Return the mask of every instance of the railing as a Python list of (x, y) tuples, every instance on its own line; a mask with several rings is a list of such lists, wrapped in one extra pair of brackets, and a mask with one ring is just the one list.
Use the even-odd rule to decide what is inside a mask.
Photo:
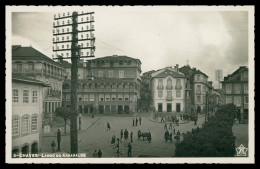
[(22, 68), (24, 69), (13, 68), (12, 71), (12, 73), (22, 75), (43, 75), (41, 76), (45, 75), (50, 76), (57, 78), (64, 78), (60, 75), (62, 74), (53, 73), (52, 75), (51, 73), (46, 71), (46, 69), (30, 69)]
[(172, 101), (172, 96), (167, 96), (166, 99), (168, 101)]
[(157, 90), (163, 90), (164, 88), (164, 86), (157, 86)]
[[(99, 89), (101, 88), (96, 89), (92, 89), (89, 88), (85, 89), (77, 89), (77, 92), (137, 92), (135, 93), (140, 92), (136, 89), (105, 89), (107, 88), (103, 89)], [(69, 92), (72, 90), (70, 89), (63, 89), (63, 92)]]

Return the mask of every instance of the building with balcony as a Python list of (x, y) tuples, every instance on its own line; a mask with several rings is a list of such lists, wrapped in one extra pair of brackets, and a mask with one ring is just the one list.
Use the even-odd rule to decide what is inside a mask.
[(150, 75), (151, 79), (151, 89), (153, 101), (153, 106), (156, 112), (175, 112), (180, 113), (185, 111), (185, 95), (186, 87), (185, 89), (186, 79), (187, 79), (185, 75), (179, 71), (178, 64), (175, 68), (169, 67), (164, 68), (151, 73)]
[(31, 153), (36, 154), (40, 152), (41, 142), (42, 118), (43, 114), (43, 101), (44, 99), (43, 94), (44, 88), (49, 87), (49, 85), (37, 80), (14, 74), (13, 73), (12, 80), (12, 154), (21, 154), (19, 153), (27, 154)]
[(212, 87), (212, 83), (208, 81), (208, 76), (204, 73), (199, 70), (199, 69), (194, 68), (192, 69), (188, 64), (182, 67), (178, 70), (187, 76), (187, 81), (186, 85), (187, 93), (186, 91), (187, 98), (190, 98), (189, 103), (191, 104), (189, 108), (187, 103), (187, 112), (190, 108), (194, 108), (194, 111), (198, 112), (196, 113), (201, 113), (206, 111), (206, 95), (208, 91), (213, 89)]
[(32, 47), (22, 47), (21, 45), (12, 46), (12, 72), (14, 75), (18, 75), (22, 76), (43, 82), (51, 86), (43, 89), (43, 103), (45, 117), (53, 119), (52, 118), (57, 107), (61, 106), (62, 96), (62, 85), (64, 78), (64, 69), (60, 63), (56, 62)]
[[(83, 66), (84, 71), (79, 71), (79, 77), (83, 77), (78, 79), (77, 93), (78, 97), (78, 109), (79, 113), (88, 113), (111, 114), (129, 114), (137, 112), (137, 102), (140, 98), (140, 83), (141, 63), (139, 59), (135, 59), (127, 56), (120, 56), (115, 55), (89, 60), (87, 63), (87, 67)], [(63, 86), (63, 106), (70, 106), (70, 101), (71, 83), (70, 79), (65, 79)], [(65, 70), (70, 71), (69, 68)]]
[(241, 119), (242, 122), (247, 122), (248, 120), (248, 68), (245, 66), (240, 66), (238, 69), (231, 74), (223, 78), (225, 79), (222, 82), (222, 87), (224, 95), (224, 99), (223, 100), (225, 104), (233, 103), (237, 108), (237, 117)]

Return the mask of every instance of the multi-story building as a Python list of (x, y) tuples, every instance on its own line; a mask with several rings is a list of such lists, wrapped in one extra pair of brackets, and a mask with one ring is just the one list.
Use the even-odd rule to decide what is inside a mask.
[[(77, 90), (78, 100), (78, 111), (81, 113), (91, 113), (96, 112), (102, 114), (112, 114), (116, 113), (121, 114), (128, 114), (132, 113), (137, 112), (137, 100), (140, 99), (140, 82), (141, 64), (140, 60), (125, 56), (121, 56), (113, 55), (114, 56), (109, 56), (90, 60), (87, 62), (87, 66), (83, 72), (81, 76), (79, 71), (79, 77), (84, 77), (78, 79), (78, 86)], [(70, 105), (70, 79), (65, 79), (63, 86), (63, 103), (66, 107)], [(87, 72), (87, 76), (84, 75), (85, 70)], [(69, 69), (66, 70), (70, 71)]]
[(31, 154), (36, 154), (40, 152), (41, 142), (42, 117), (43, 109), (43, 89), (49, 86), (40, 81), (22, 76), (13, 74), (12, 79), (12, 154), (17, 154), (21, 153), (26, 154), (33, 153)]
[(43, 94), (44, 100), (43, 98), (44, 112), (45, 117), (53, 119), (52, 118), (54, 115), (55, 109), (61, 105), (62, 93), (62, 85), (64, 78), (64, 71), (60, 63), (54, 61), (45, 55), (38, 51), (32, 47), (23, 47), (19, 45), (15, 45), (17, 46), (12, 46), (12, 71), (14, 75), (20, 75), (43, 82), (50, 85), (50, 87), (43, 90)]
[[(200, 69), (193, 68), (193, 69), (188, 65), (187, 65), (180, 68), (180, 72), (184, 73), (187, 77), (188, 77), (186, 86), (187, 90), (187, 95), (189, 95), (191, 99), (192, 108), (194, 106), (195, 109), (197, 113), (201, 113), (206, 111), (206, 102), (207, 92), (212, 89), (212, 83), (208, 82), (208, 76), (204, 73), (199, 70)], [(189, 109), (188, 107), (187, 110)]]
[(175, 69), (171, 67), (167, 67), (151, 73), (151, 89), (153, 101), (153, 105), (155, 109), (156, 112), (176, 112), (180, 113), (185, 111), (185, 93), (186, 89), (185, 87), (186, 81), (186, 77), (183, 73), (179, 72), (178, 64), (175, 68)]
[(231, 74), (225, 77), (224, 76), (224, 81), (222, 81), (222, 85), (224, 96), (224, 100), (225, 104), (233, 103), (237, 108), (238, 109), (237, 114), (237, 116), (239, 119), (240, 117), (242, 122), (246, 122), (248, 119), (248, 68), (245, 66), (240, 66), (238, 69)]

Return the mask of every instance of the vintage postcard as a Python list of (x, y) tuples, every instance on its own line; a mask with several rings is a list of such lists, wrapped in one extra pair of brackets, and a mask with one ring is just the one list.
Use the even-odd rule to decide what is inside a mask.
[(164, 163), (232, 163), (255, 163), (255, 108), (254, 42), (255, 10), (254, 6), (6, 6), (6, 114), (6, 163)]

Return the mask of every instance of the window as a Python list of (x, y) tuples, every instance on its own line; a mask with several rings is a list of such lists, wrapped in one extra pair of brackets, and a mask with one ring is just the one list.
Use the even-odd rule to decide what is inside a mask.
[(33, 95), (32, 100), (33, 103), (37, 103), (38, 99), (37, 95), (37, 91), (33, 91)]
[(64, 29), (62, 29), (62, 33), (64, 33)]
[(32, 71), (34, 70), (34, 63), (29, 63), (28, 68), (31, 72)]
[(109, 77), (113, 77), (113, 70), (109, 70)]
[(99, 73), (99, 77), (104, 77), (104, 72), (100, 70)]
[(181, 97), (181, 92), (182, 91), (178, 90), (176, 92), (176, 97)]
[(201, 96), (197, 96), (197, 103), (201, 103)]
[(86, 94), (84, 94), (84, 101), (88, 101), (88, 95)]
[(67, 32), (69, 32), (69, 28), (67, 28)]
[(248, 72), (246, 71), (244, 72), (243, 73), (243, 80), (248, 80)]
[(124, 99), (125, 101), (129, 101), (129, 96), (130, 98), (129, 94), (124, 94)]
[(78, 101), (83, 101), (83, 99), (82, 94), (78, 94)]
[(18, 93), (18, 89), (13, 89), (13, 102), (18, 103), (18, 99), (19, 97)]
[(70, 95), (71, 94), (66, 94), (66, 101), (70, 101), (70, 97), (71, 99)]
[(131, 65), (131, 61), (129, 61), (128, 60), (127, 65)]
[(197, 75), (197, 81), (200, 81), (200, 75)]
[(26, 116), (22, 118), (22, 127), (21, 125), (22, 129), (22, 134), (26, 134), (29, 133), (29, 118), (30, 117)]
[(123, 65), (123, 61), (119, 61), (119, 65)]
[(18, 117), (14, 117), (12, 120), (12, 136), (20, 135), (19, 134), (19, 118)]
[(124, 70), (119, 70), (119, 78), (124, 78)]
[(90, 98), (89, 101), (94, 101), (95, 99), (95, 98), (94, 94), (90, 94)]
[(203, 92), (206, 92), (206, 87), (207, 86), (203, 85)]
[(226, 92), (227, 94), (231, 94), (232, 88), (231, 84), (226, 84)]
[(248, 84), (244, 84), (244, 93), (247, 94), (248, 92)]
[(104, 101), (104, 94), (99, 94), (99, 101)]
[(167, 97), (172, 97), (172, 91), (167, 91)]
[(163, 89), (163, 79), (159, 79), (158, 81), (158, 85), (159, 89)]
[(29, 103), (29, 90), (23, 90), (23, 103)]
[(118, 100), (121, 101), (123, 100), (123, 94), (118, 94)]
[(107, 94), (105, 96), (105, 101), (110, 101), (110, 96), (111, 95)]
[(114, 101), (116, 101), (116, 94), (112, 94), (111, 96), (111, 100)]
[(38, 127), (37, 126), (37, 116), (33, 116), (32, 119), (31, 124), (31, 128), (32, 132), (33, 132), (37, 131)]
[(248, 96), (245, 96), (244, 99), (244, 103), (247, 104), (248, 104)]
[(226, 96), (226, 104), (232, 103), (232, 96)]
[(240, 93), (240, 84), (235, 84), (235, 93), (238, 94)]
[(201, 93), (201, 85), (197, 85), (196, 92), (197, 93)]
[(64, 41), (64, 37), (62, 37), (62, 41)]
[(203, 95), (203, 104), (207, 103), (206, 102), (206, 97), (207, 96)]
[(241, 98), (239, 97), (234, 97), (234, 105), (239, 106), (241, 105)]
[(173, 79), (169, 78), (167, 80), (167, 90), (172, 90), (172, 80)]
[(158, 96), (159, 98), (163, 97), (163, 91), (158, 91)]

